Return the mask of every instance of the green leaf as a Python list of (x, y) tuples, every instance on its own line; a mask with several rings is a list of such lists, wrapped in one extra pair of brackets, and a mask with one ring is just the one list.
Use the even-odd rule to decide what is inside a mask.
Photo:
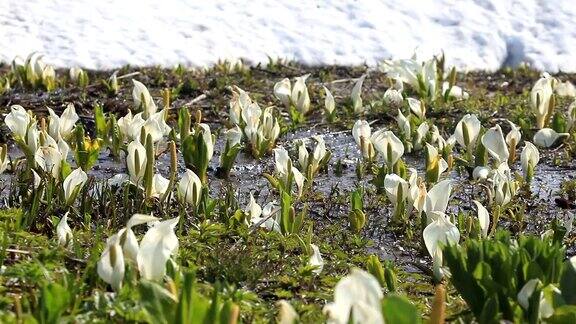
[(382, 305), (382, 312), (386, 323), (406, 324), (422, 323), (421, 317), (417, 309), (407, 298), (394, 294), (390, 294), (383, 300)]

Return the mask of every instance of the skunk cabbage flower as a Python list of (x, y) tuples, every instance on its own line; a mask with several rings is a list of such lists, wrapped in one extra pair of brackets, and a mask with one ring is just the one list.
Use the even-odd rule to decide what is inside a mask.
[(174, 232), (174, 228), (178, 223), (179, 217), (156, 223), (147, 231), (141, 241), (137, 256), (138, 267), (141, 277), (148, 280), (161, 280), (165, 274), (166, 268), (166, 263), (171, 255), (175, 253), (179, 245), (177, 236)]
[(481, 124), (476, 115), (472, 114), (467, 114), (459, 121), (456, 127), (454, 135), (456, 140), (460, 145), (468, 150), (472, 151), (475, 149), (477, 140), (481, 129)]
[(298, 314), (287, 300), (281, 300), (276, 303), (279, 308), (278, 316), (277, 321), (278, 324), (293, 324), (298, 323), (299, 318)]
[(554, 305), (556, 304), (556, 300), (561, 297), (562, 292), (552, 284), (545, 286), (543, 284), (539, 279), (531, 279), (522, 287), (517, 296), (518, 303), (524, 310), (529, 311), (530, 307), (530, 300), (535, 292), (539, 293), (538, 316), (538, 320), (546, 319), (554, 314)]
[(70, 136), (75, 125), (79, 118), (76, 112), (73, 104), (69, 104), (60, 117), (58, 117), (52, 109), (48, 108), (49, 114), (50, 115), (48, 119), (49, 124), (48, 127), (50, 136), (56, 139), (61, 137), (66, 139)]
[(8, 167), (9, 160), (8, 153), (7, 145), (5, 144), (0, 146), (0, 174), (2, 174)]
[(12, 105), (10, 113), (5, 117), (5, 122), (6, 124), (13, 134), (23, 140), (25, 140), (27, 132), (32, 120), (30, 116), (22, 106), (18, 105)]
[(329, 89), (324, 86), (325, 96), (325, 112), (330, 115), (331, 113), (332, 115), (335, 109), (335, 100), (332, 94)]
[(411, 126), (409, 121), (402, 113), (400, 109), (398, 109), (398, 114), (396, 118), (397, 123), (399, 128), (402, 132), (403, 135), (405, 139), (409, 141), (411, 137)]
[(496, 161), (496, 166), (504, 162), (507, 162), (509, 157), (509, 152), (500, 126), (496, 124), (496, 126), (489, 129), (486, 132), (482, 137), (481, 141), (484, 146), (488, 152)]
[(145, 119), (147, 118), (157, 111), (157, 107), (153, 99), (145, 85), (140, 82), (136, 80), (132, 80), (134, 85), (132, 93), (133, 98), (136, 108), (143, 111)]
[(246, 219), (246, 223), (250, 224), (254, 218), (259, 218), (262, 213), (262, 209), (260, 205), (256, 202), (252, 193), (251, 191), (250, 194), (250, 198), (249, 202), (244, 211), (245, 215), (247, 216)]
[(443, 82), (442, 89), (442, 93), (445, 94), (449, 91), (448, 96), (459, 100), (466, 100), (469, 98), (469, 94), (460, 87), (455, 85), (454, 84), (451, 88), (448, 82)]
[(576, 124), (576, 100), (569, 105), (567, 114), (566, 119), (566, 131), (571, 132)]
[(284, 106), (289, 107), (292, 93), (290, 80), (287, 78), (285, 78), (275, 84), (274, 89), (274, 94), (276, 98), (280, 100), (283, 104)]
[(426, 199), (423, 206), (423, 210), (427, 215), (428, 219), (428, 223), (430, 223), (432, 219), (430, 214), (433, 212), (445, 213), (451, 193), (452, 189), (452, 181), (448, 179), (440, 181), (429, 190), (426, 195)]
[(361, 96), (362, 86), (364, 81), (366, 77), (366, 75), (362, 75), (356, 82), (352, 90), (351, 94), (352, 106), (354, 113), (358, 114), (364, 112), (364, 108)]
[(434, 277), (439, 281), (444, 276), (444, 272), (441, 267), (443, 261), (442, 246), (449, 244), (458, 244), (460, 238), (460, 234), (458, 228), (448, 220), (445, 214), (437, 212), (433, 212), (438, 214), (435, 220), (426, 227), (423, 232), (424, 243), (429, 253), (433, 260)]
[[(265, 205), (263, 209), (257, 203), (253, 197), (252, 192), (250, 195), (250, 201), (243, 212), (248, 216), (246, 220), (252, 225), (256, 225), (257, 224), (264, 219), (266, 219), (263, 223), (259, 225), (261, 227), (279, 232), (281, 231), (278, 218), (280, 216), (274, 202), (270, 202)], [(272, 216), (276, 213), (276, 217)]]
[(531, 143), (526, 141), (523, 149), (521, 155), (521, 164), (523, 172), (524, 177), (528, 182), (533, 177), (536, 165), (538, 164), (540, 157), (539, 152), (535, 145)]
[(376, 278), (367, 272), (354, 268), (349, 275), (342, 278), (337, 284), (334, 290), (334, 302), (327, 304), (324, 308), (323, 312), (327, 315), (328, 319), (327, 323), (334, 324), (339, 324), (384, 323), (384, 319), (381, 312), (382, 307), (381, 302), (383, 295), (379, 284)]
[(276, 148), (273, 150), (274, 152), (275, 168), (276, 172), (279, 176), (284, 185), (285, 189), (289, 190), (288, 186), (292, 183), (288, 183), (289, 175), (289, 170), (291, 170), (293, 179), (297, 185), (298, 191), (298, 196), (301, 196), (305, 179), (301, 172), (294, 166), (289, 156), (287, 151), (283, 148)]
[(325, 142), (322, 136), (313, 136), (314, 141), (316, 141), (316, 145), (314, 149), (312, 154), (310, 155), (303, 141), (300, 141), (298, 146), (299, 158), (299, 164), (301, 168), (306, 174), (310, 173), (310, 176), (314, 176), (320, 167), (323, 161), (328, 153), (326, 149)]
[(515, 153), (517, 145), (520, 141), (521, 140), (521, 136), (520, 127), (519, 127), (510, 121), (508, 121), (509, 124), (511, 129), (508, 133), (505, 138), (508, 148), (508, 150), (510, 154), (509, 160), (509, 164), (513, 163), (515, 159), (516, 154)]
[(321, 272), (324, 266), (324, 261), (322, 257), (318, 247), (314, 244), (310, 244), (310, 247), (312, 251), (312, 254), (308, 262), (308, 265), (314, 267), (313, 273), (317, 274), (318, 276)]
[(246, 92), (237, 86), (232, 86), (232, 92), (233, 96), (229, 104), (229, 116), (232, 123), (238, 125), (241, 123), (241, 114), (243, 110), (247, 107), (252, 104), (252, 100)]
[(535, 83), (531, 91), (531, 102), (533, 111), (536, 116), (537, 122), (537, 128), (541, 129), (545, 127), (546, 121), (551, 108), (550, 106), (553, 95), (554, 83), (557, 81), (545, 72), (540, 79)]
[(127, 154), (126, 160), (129, 178), (130, 182), (137, 186), (139, 186), (144, 176), (146, 167), (147, 160), (146, 149), (140, 142), (136, 141), (132, 141), (127, 148), (128, 153)]
[(392, 174), (385, 175), (384, 184), (385, 190), (389, 200), (394, 204), (392, 205), (397, 206), (407, 199), (409, 195), (409, 183), (405, 180), (396, 174)]
[(58, 244), (62, 246), (66, 246), (72, 241), (73, 235), (72, 231), (67, 222), (68, 211), (62, 218), (58, 224), (56, 230), (58, 240)]
[(137, 263), (137, 255), (139, 250), (139, 246), (138, 241), (135, 234), (132, 229), (132, 227), (147, 223), (152, 224), (158, 221), (159, 219), (151, 215), (143, 214), (134, 214), (128, 221), (126, 227), (120, 230), (117, 235), (119, 236), (120, 241), (124, 257), (135, 264)]
[(484, 180), (488, 178), (490, 174), (491, 170), (489, 167), (483, 166), (478, 166), (474, 168), (473, 173), (473, 179), (476, 180)]
[(391, 131), (379, 130), (372, 135), (372, 142), (375, 148), (384, 158), (385, 162), (389, 168), (393, 168), (394, 166), (400, 159), (404, 153), (404, 146), (400, 139)]
[(310, 99), (308, 91), (306, 84), (306, 80), (309, 76), (309, 74), (300, 77), (296, 77), (296, 80), (292, 89), (291, 99), (294, 105), (296, 106), (297, 110), (303, 114), (305, 114), (309, 111), (310, 107)]
[(477, 214), (481, 231), (482, 235), (483, 238), (487, 238), (490, 222), (490, 216), (486, 208), (479, 202), (475, 200), (473, 200), (477, 208)]
[(178, 184), (177, 191), (178, 196), (182, 202), (185, 202), (193, 206), (198, 206), (201, 197), (202, 185), (201, 181), (197, 175), (191, 170), (187, 169)]
[(424, 120), (426, 115), (426, 108), (424, 103), (419, 100), (412, 98), (408, 98), (407, 100), (411, 111), (421, 120)]
[(106, 247), (103, 252), (100, 259), (97, 264), (97, 272), (101, 279), (112, 286), (115, 291), (119, 291), (121, 287), (125, 271), (125, 260), (120, 243), (119, 234), (115, 234), (106, 240)]
[(373, 137), (371, 135), (371, 130), (370, 126), (367, 121), (363, 120), (357, 120), (354, 125), (352, 131), (353, 136), (362, 153), (363, 157), (371, 161), (375, 157), (376, 153), (372, 142)]
[(390, 88), (385, 91), (383, 98), (385, 104), (393, 108), (398, 108), (402, 105), (403, 101), (403, 97), (401, 91), (393, 88)]
[(168, 189), (170, 182), (170, 181), (159, 174), (155, 174), (153, 177), (152, 184), (151, 197), (160, 197), (164, 195)]
[(504, 205), (508, 204), (516, 193), (518, 188), (509, 168), (506, 163), (502, 163), (494, 172), (492, 177), (493, 189), (493, 194), (495, 202), (499, 204)]
[(569, 137), (569, 133), (558, 133), (550, 128), (543, 128), (538, 131), (534, 136), (533, 141), (535, 145), (545, 148), (549, 148), (556, 144), (557, 141)]
[(448, 168), (448, 164), (441, 156), (436, 148), (430, 144), (426, 143), (426, 177), (428, 182), (432, 183), (436, 183), (440, 177), (441, 174), (445, 172)]
[(71, 205), (74, 201), (79, 192), (87, 181), (88, 179), (87, 175), (81, 168), (77, 168), (77, 169), (71, 172), (64, 180), (63, 184), (65, 200), (67, 205)]
[[(430, 129), (430, 125), (426, 122), (422, 122), (417, 128), (415, 133), (416, 135), (413, 141), (414, 149), (418, 150), (422, 148), (422, 144), (424, 140)], [(445, 147), (445, 142), (442, 147), (441, 148)]]
[(34, 159), (37, 165), (45, 172), (51, 174), (54, 179), (58, 179), (59, 178), (63, 157), (60, 151), (57, 147), (49, 146), (42, 146), (35, 152)]

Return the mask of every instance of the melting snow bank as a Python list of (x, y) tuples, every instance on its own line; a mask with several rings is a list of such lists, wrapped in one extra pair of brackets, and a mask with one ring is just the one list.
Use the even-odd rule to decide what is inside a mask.
[(156, 65), (173, 66), (179, 63), (197, 66), (211, 64), (222, 58), (240, 57), (252, 62), (267, 62), (268, 56), (294, 59), (306, 64), (333, 64), (350, 65), (366, 63), (372, 66), (384, 58), (409, 58), (415, 49), (427, 56), (444, 50), (449, 63), (465, 70), (478, 69), (495, 70), (503, 66), (529, 62), (534, 68), (555, 72), (559, 70), (576, 73), (576, 9), (571, 0), (518, 0), (514, 1), (488, 0), (428, 0), (386, 0), (346, 1), (342, 0), (246, 1), (224, 0), (215, 1), (145, 0), (122, 1), (64, 0), (5, 0), (0, 3), (0, 61), (9, 62), (16, 55), (25, 56), (34, 51), (45, 53), (45, 61), (61, 67), (81, 66), (94, 69), (112, 68), (128, 64), (140, 66)]

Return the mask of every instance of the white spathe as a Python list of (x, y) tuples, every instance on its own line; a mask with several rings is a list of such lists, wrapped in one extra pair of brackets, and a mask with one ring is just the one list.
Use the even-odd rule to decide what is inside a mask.
[(189, 204), (193, 206), (198, 206), (200, 200), (202, 188), (202, 184), (198, 176), (191, 170), (187, 169), (178, 184), (177, 191), (178, 196), (181, 201)]
[(533, 140), (534, 144), (540, 147), (544, 148), (548, 148), (553, 146), (559, 140), (566, 138), (570, 136), (568, 133), (558, 133), (549, 127), (541, 129), (534, 135)]
[(150, 280), (161, 280), (165, 274), (166, 268), (166, 263), (171, 256), (176, 252), (179, 245), (177, 236), (174, 232), (174, 228), (178, 223), (179, 217), (156, 223), (147, 231), (141, 241), (137, 256), (138, 268), (142, 278)]
[(377, 279), (366, 271), (354, 268), (349, 275), (345, 276), (339, 281), (334, 289), (334, 301), (326, 305), (323, 311), (328, 317), (327, 323), (334, 324), (348, 324), (351, 313), (354, 319), (353, 324), (383, 324), (384, 320), (381, 310), (381, 302), (383, 294)]
[(491, 128), (486, 131), (481, 140), (483, 145), (486, 149), (489, 154), (496, 160), (496, 166), (503, 162), (507, 161), (509, 157), (509, 153), (507, 144), (504, 138), (502, 130), (499, 124)]
[(68, 205), (72, 204), (76, 196), (88, 179), (87, 174), (80, 168), (78, 168), (73, 171), (65, 178), (63, 183), (64, 195), (66, 200), (66, 204)]

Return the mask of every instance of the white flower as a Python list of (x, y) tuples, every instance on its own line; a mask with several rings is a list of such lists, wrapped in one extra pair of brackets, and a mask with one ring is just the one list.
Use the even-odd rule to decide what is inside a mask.
[(243, 110), (247, 107), (252, 104), (252, 100), (246, 92), (237, 86), (232, 86), (232, 92), (233, 96), (229, 104), (229, 116), (232, 123), (237, 125), (241, 123), (242, 116), (241, 115)]
[(244, 211), (244, 212), (246, 216), (246, 222), (248, 223), (252, 223), (254, 218), (255, 219), (259, 219), (261, 214), (262, 214), (262, 209), (260, 205), (256, 202), (252, 193), (251, 191), (250, 193), (250, 198), (249, 202)]
[(231, 148), (241, 143), (242, 137), (242, 132), (239, 126), (235, 124), (235, 126), (225, 131), (224, 132), (225, 137), (229, 147)]
[(488, 153), (496, 160), (496, 165), (507, 161), (509, 157), (509, 153), (508, 148), (501, 129), (499, 125), (494, 126), (486, 131), (481, 140)]
[(106, 240), (106, 247), (102, 254), (100, 259), (97, 264), (97, 272), (101, 279), (111, 285), (117, 292), (121, 287), (125, 271), (125, 262), (123, 253), (120, 244), (119, 235), (116, 234)]
[(313, 138), (316, 142), (316, 145), (314, 149), (311, 157), (303, 141), (300, 141), (298, 146), (299, 156), (299, 164), (304, 172), (310, 168), (311, 173), (315, 174), (319, 167), (321, 162), (324, 158), (326, 156), (327, 152), (324, 139), (320, 136), (313, 136)]
[(73, 235), (72, 231), (67, 222), (67, 220), (68, 212), (67, 212), (58, 223), (56, 230), (58, 240), (58, 244), (62, 246), (66, 246), (72, 241)]
[(533, 141), (535, 145), (545, 148), (548, 148), (554, 145), (558, 140), (569, 137), (569, 133), (558, 133), (550, 128), (543, 128), (538, 131), (533, 137)]
[(26, 138), (27, 131), (31, 122), (31, 118), (29, 114), (25, 110), (22, 106), (18, 105), (12, 105), (10, 113), (5, 117), (5, 122), (9, 129), (10, 129), (14, 136), (17, 136), (23, 140), (27, 139)]
[(136, 109), (143, 111), (145, 118), (150, 116), (157, 111), (157, 107), (153, 99), (145, 85), (140, 82), (136, 80), (132, 80), (134, 85), (132, 93), (133, 98)]
[(535, 145), (527, 141), (526, 142), (521, 154), (521, 164), (523, 172), (524, 177), (528, 179), (534, 171), (535, 168), (539, 161), (540, 157), (539, 152)]
[(175, 253), (179, 245), (177, 236), (174, 232), (174, 228), (178, 223), (179, 217), (156, 223), (147, 231), (141, 241), (137, 256), (138, 267), (141, 277), (148, 280), (159, 280), (163, 278), (166, 270), (166, 263), (171, 255)]
[(409, 186), (408, 182), (399, 176), (395, 174), (386, 174), (384, 181), (384, 187), (387, 195), (389, 199), (395, 207), (397, 207), (408, 198), (409, 194)]
[(71, 69), (70, 67), (69, 74), (70, 80), (75, 83), (76, 82), (77, 82), (79, 78), (84, 72), (80, 67), (72, 67)]
[(385, 91), (383, 98), (385, 104), (389, 106), (394, 108), (398, 108), (402, 105), (403, 101), (403, 99), (401, 91), (391, 88), (390, 88)]
[(285, 300), (281, 300), (276, 303), (279, 308), (278, 318), (277, 323), (280, 324), (293, 324), (297, 323), (299, 317), (297, 313), (291, 305), (290, 303)]
[(130, 182), (139, 187), (144, 176), (147, 160), (146, 149), (139, 141), (133, 141), (128, 144), (127, 151), (128, 151), (126, 159), (127, 166), (129, 178)]
[(9, 159), (7, 146), (6, 145), (2, 145), (1, 147), (0, 145), (0, 174), (2, 174), (8, 167)]
[(532, 110), (536, 116), (537, 122), (537, 128), (541, 129), (545, 127), (546, 120), (548, 116), (550, 105), (550, 103), (553, 93), (554, 84), (556, 80), (546, 73), (544, 73), (540, 79), (535, 83), (531, 91), (531, 96)]
[(153, 177), (152, 184), (151, 197), (160, 197), (164, 195), (168, 189), (170, 182), (170, 181), (159, 174), (155, 174)]
[(473, 179), (476, 180), (482, 180), (487, 179), (490, 174), (491, 170), (489, 167), (483, 166), (478, 166), (474, 168), (473, 173)]
[(400, 109), (398, 109), (398, 114), (396, 118), (397, 123), (404, 136), (405, 139), (410, 140), (411, 136), (411, 126), (409, 121), (402, 113)]
[(87, 175), (81, 168), (77, 168), (77, 169), (73, 171), (65, 178), (63, 183), (64, 193), (67, 205), (71, 205), (74, 201), (78, 193), (81, 189), (88, 179)]
[(505, 139), (507, 144), (508, 144), (509, 150), (515, 149), (515, 148), (520, 141), (521, 140), (521, 136), (520, 127), (519, 127), (510, 121), (508, 121), (509, 124), (511, 129), (507, 134)]
[(206, 158), (209, 162), (212, 158), (214, 150), (214, 146), (213, 139), (210, 129), (209, 125), (205, 124), (206, 123), (202, 123), (199, 125), (202, 132), (202, 137), (207, 150), (207, 153)]
[(372, 135), (371, 140), (373, 144), (375, 149), (384, 157), (385, 162), (389, 168), (393, 168), (393, 167), (398, 161), (404, 153), (404, 146), (401, 140), (391, 131), (378, 130)]
[(277, 232), (281, 232), (279, 221), (280, 214), (278, 213), (279, 209), (274, 202), (270, 202), (265, 205), (263, 209), (254, 201), (254, 204), (252, 204), (252, 196), (251, 200), (244, 213), (248, 213), (250, 217), (250, 223), (253, 225), (257, 224), (264, 219), (266, 220), (259, 226), (269, 230), (273, 230)]
[(473, 200), (477, 208), (477, 214), (479, 222), (482, 235), (483, 238), (487, 238), (490, 222), (490, 216), (487, 210), (481, 203), (476, 200)]
[(280, 100), (283, 104), (284, 106), (289, 107), (292, 93), (290, 80), (287, 78), (285, 78), (275, 84), (274, 89), (274, 94), (276, 98)]
[(332, 114), (335, 109), (335, 101), (333, 96), (329, 89), (324, 86), (325, 96), (325, 110), (328, 114)]
[(358, 78), (352, 90), (351, 94), (352, 106), (354, 113), (358, 114), (364, 112), (364, 108), (361, 96), (362, 88), (363, 83), (367, 75), (363, 75), (359, 78)]
[(35, 153), (34, 158), (37, 165), (45, 172), (51, 174), (54, 179), (59, 179), (60, 171), (63, 159), (62, 155), (57, 147), (49, 146), (44, 146), (39, 148)]
[(460, 87), (455, 85), (454, 85), (449, 89), (450, 85), (449, 87), (449, 82), (443, 82), (442, 89), (442, 93), (445, 94), (449, 90), (449, 91), (448, 96), (457, 99), (462, 99), (466, 100), (469, 98), (469, 94)]
[(306, 84), (306, 80), (309, 76), (309, 74), (300, 77), (296, 77), (296, 80), (292, 89), (291, 99), (293, 104), (296, 106), (297, 110), (304, 114), (308, 112), (310, 108), (310, 99), (308, 91)]
[(178, 184), (177, 192), (180, 199), (182, 201), (192, 205), (193, 206), (198, 206), (200, 200), (202, 188), (202, 184), (198, 176), (191, 170), (187, 169)]
[(420, 119), (424, 121), (426, 113), (426, 108), (424, 103), (419, 100), (412, 98), (408, 98), (407, 100), (411, 111)]
[(439, 179), (440, 175), (445, 172), (448, 168), (448, 164), (440, 155), (437, 149), (433, 146), (427, 143), (426, 144), (426, 157), (427, 163), (426, 170), (428, 181), (435, 182)]
[[(326, 305), (323, 311), (328, 317), (327, 323), (334, 324), (346, 324), (351, 323), (358, 324), (362, 323), (371, 324), (384, 324), (384, 319), (381, 311), (382, 307), (381, 302), (383, 295), (379, 284), (376, 278), (370, 274), (362, 270), (354, 268), (349, 275), (342, 278), (337, 284), (334, 290), (334, 301)], [(351, 315), (353, 318), (353, 322), (349, 322)]]
[(447, 208), (452, 189), (452, 181), (449, 179), (445, 179), (447, 180), (440, 181), (429, 190), (426, 195), (426, 200), (423, 207), (423, 211), (427, 214), (428, 220), (428, 224), (432, 220), (430, 214), (433, 212), (439, 212), (444, 213)]
[(443, 260), (442, 246), (449, 244), (458, 244), (460, 238), (460, 234), (457, 227), (449, 221), (447, 217), (442, 213), (434, 212), (439, 214), (435, 218), (435, 220), (426, 227), (423, 232), (424, 243), (430, 255), (433, 259), (433, 266), (435, 278), (439, 281), (444, 275), (444, 271), (441, 269)]
[(58, 117), (52, 109), (48, 108), (49, 114), (48, 123), (49, 134), (55, 139), (62, 137), (63, 138), (68, 138), (71, 134), (74, 127), (79, 118), (76, 112), (73, 104), (69, 104), (60, 117)]
[(363, 120), (357, 120), (354, 125), (352, 131), (353, 136), (362, 153), (363, 157), (370, 160), (374, 158), (376, 154), (375, 155), (374, 147), (372, 143), (371, 130), (370, 126), (367, 121)]
[[(274, 151), (275, 168), (276, 172), (279, 176), (285, 187), (289, 185), (287, 182), (288, 180), (288, 170), (290, 169), (292, 172), (293, 179), (297, 186), (298, 192), (299, 197), (302, 193), (305, 178), (299, 170), (293, 165), (292, 161), (288, 155), (288, 152), (283, 148), (276, 148), (272, 150)], [(290, 189), (289, 187), (285, 189)]]
[(467, 114), (459, 121), (456, 127), (454, 134), (456, 141), (462, 146), (467, 149), (472, 150), (476, 147), (476, 144), (481, 127), (481, 124), (476, 115), (472, 114)]
[(318, 247), (314, 244), (310, 244), (310, 248), (311, 248), (313, 253), (312, 254), (308, 262), (308, 265), (314, 267), (313, 273), (317, 275), (319, 275), (323, 269), (324, 265), (324, 261)]
[(126, 259), (135, 264), (137, 263), (137, 255), (139, 250), (139, 246), (138, 241), (135, 234), (132, 229), (132, 227), (147, 223), (152, 224), (158, 221), (158, 218), (152, 215), (142, 214), (134, 214), (128, 221), (126, 227), (121, 229), (118, 233), (125, 259)]

